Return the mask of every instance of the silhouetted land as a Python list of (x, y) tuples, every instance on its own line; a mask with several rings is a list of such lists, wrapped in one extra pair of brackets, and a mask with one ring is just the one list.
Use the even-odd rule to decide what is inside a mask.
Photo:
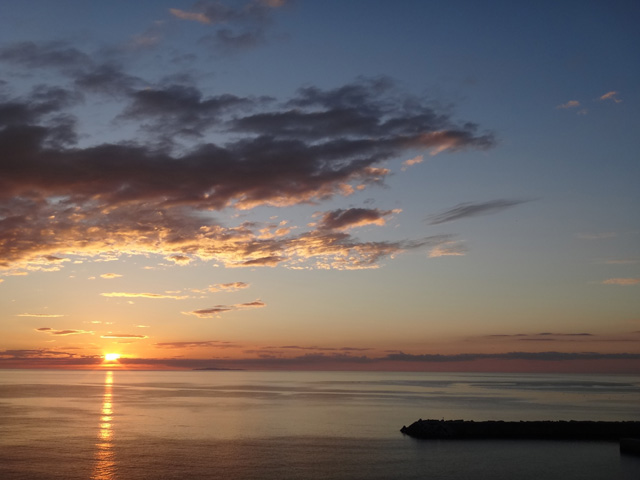
[(640, 422), (636, 421), (611, 422), (599, 421), (523, 421), (517, 422), (495, 421), (483, 421), (479, 422), (459, 420), (424, 420), (420, 419), (407, 427), (403, 425), (401, 432), (414, 438), (429, 439), (562, 439), (589, 440), (618, 440), (625, 437), (635, 437), (640, 438)]

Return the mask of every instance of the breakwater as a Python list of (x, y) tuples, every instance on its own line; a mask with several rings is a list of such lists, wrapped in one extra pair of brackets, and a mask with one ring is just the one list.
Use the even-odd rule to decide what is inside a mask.
[(424, 420), (420, 419), (408, 426), (402, 426), (401, 432), (414, 438), (429, 439), (562, 439), (589, 440), (618, 440), (625, 437), (640, 437), (640, 422), (636, 421), (609, 422), (603, 421), (521, 421), (517, 422), (501, 421), (481, 421), (477, 422), (461, 420)]

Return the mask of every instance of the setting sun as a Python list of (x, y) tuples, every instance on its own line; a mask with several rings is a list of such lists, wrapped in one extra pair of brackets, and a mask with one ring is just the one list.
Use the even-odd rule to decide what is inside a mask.
[(120, 354), (114, 353), (107, 353), (106, 355), (105, 353), (104, 360), (107, 362), (113, 362), (117, 361), (120, 357)]

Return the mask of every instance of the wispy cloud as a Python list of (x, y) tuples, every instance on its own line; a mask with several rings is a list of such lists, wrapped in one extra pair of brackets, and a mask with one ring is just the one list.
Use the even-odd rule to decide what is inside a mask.
[(141, 298), (156, 299), (171, 299), (180, 300), (185, 299), (190, 297), (187, 295), (177, 295), (167, 294), (147, 293), (122, 292), (107, 292), (99, 294), (102, 296), (107, 297)]
[(640, 278), (610, 278), (603, 281), (602, 283), (608, 285), (631, 286), (640, 284)]
[(400, 213), (400, 209), (392, 210), (369, 209), (361, 208), (352, 208), (348, 209), (341, 209), (335, 210), (321, 214), (321, 218), (318, 224), (318, 228), (322, 230), (344, 230), (367, 225), (376, 225), (383, 226), (386, 222), (386, 218), (393, 214)]
[(113, 279), (122, 277), (122, 275), (121, 274), (111, 273), (108, 273), (100, 275), (101, 278), (106, 279)]
[(580, 102), (576, 100), (571, 100), (563, 104), (556, 106), (557, 109), (565, 109), (576, 108), (581, 106)]
[(231, 305), (217, 305), (213, 307), (185, 312), (182, 312), (183, 314), (196, 316), (200, 318), (213, 318), (230, 311), (240, 310), (250, 308), (259, 308), (267, 306), (262, 300), (255, 300), (257, 301)]
[(47, 318), (51, 318), (62, 317), (65, 315), (61, 314), (57, 314), (39, 313), (20, 313), (22, 314), (17, 314), (17, 316), (22, 317), (32, 317)]
[(422, 163), (424, 159), (424, 155), (419, 155), (407, 160), (405, 160), (402, 164), (402, 171), (406, 171), (409, 167)]
[(430, 224), (434, 225), (460, 219), (483, 215), (498, 213), (509, 208), (528, 202), (531, 200), (517, 199), (498, 199), (490, 201), (477, 203), (461, 203), (450, 209), (438, 214), (430, 216)]
[(36, 331), (46, 333), (57, 336), (62, 336), (82, 334), (93, 334), (93, 332), (89, 331), (69, 329), (63, 330), (56, 330), (49, 327), (42, 327), (36, 329)]
[(209, 292), (215, 292), (224, 291), (231, 292), (239, 290), (248, 288), (250, 286), (249, 283), (243, 282), (236, 282), (218, 284), (215, 284), (208, 287)]
[(431, 249), (428, 254), (429, 258), (434, 258), (446, 256), (462, 256), (466, 255), (468, 250), (463, 242), (457, 241), (451, 242), (446, 242)]
[(106, 335), (101, 335), (101, 338), (106, 339), (141, 339), (148, 338), (148, 337), (144, 335), (128, 334), (104, 334)]
[(197, 2), (193, 7), (193, 11), (189, 11), (173, 8), (169, 10), (174, 17), (183, 20), (196, 22), (214, 28), (214, 32), (201, 38), (200, 42), (217, 50), (225, 52), (254, 47), (267, 42), (267, 29), (273, 21), (273, 11), (284, 6), (288, 2), (285, 0), (252, 0), (243, 4), (237, 3), (229, 5), (220, 2), (204, 1)]
[(234, 348), (238, 345), (230, 342), (209, 340), (210, 341), (189, 341), (169, 342), (165, 342), (155, 343), (154, 346), (161, 348), (181, 349), (186, 348), (196, 348), (211, 347), (219, 349), (220, 348)]
[(608, 100), (612, 101), (616, 103), (620, 103), (623, 101), (622, 100), (618, 98), (618, 92), (616, 91), (610, 91), (606, 93), (599, 97), (599, 100), (604, 101)]

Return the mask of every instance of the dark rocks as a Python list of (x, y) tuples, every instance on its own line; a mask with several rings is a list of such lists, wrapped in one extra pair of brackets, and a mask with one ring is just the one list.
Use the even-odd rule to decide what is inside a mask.
[(629, 454), (640, 455), (640, 438), (622, 438), (620, 441), (620, 449), (621, 453), (625, 453)]
[(414, 438), (429, 439), (562, 439), (589, 440), (618, 440), (624, 437), (640, 437), (640, 422), (633, 421), (617, 422), (573, 421), (524, 421), (516, 422), (494, 421), (483, 421), (479, 422), (459, 420), (419, 420), (408, 427), (403, 426), (401, 432)]

